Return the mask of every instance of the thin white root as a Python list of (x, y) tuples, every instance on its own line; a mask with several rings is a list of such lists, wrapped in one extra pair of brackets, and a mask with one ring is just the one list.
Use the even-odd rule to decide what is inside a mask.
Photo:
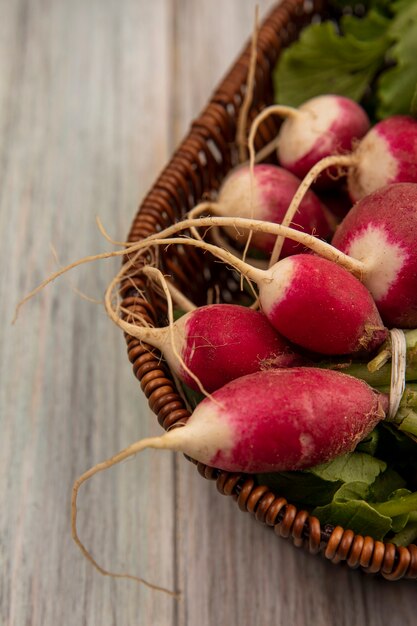
[[(117, 288), (128, 272), (133, 267), (136, 260), (136, 254), (135, 257), (125, 263), (107, 287), (104, 297), (104, 303), (105, 309), (110, 319), (126, 333), (142, 342), (149, 343), (160, 350), (168, 334), (168, 328), (157, 328), (143, 324), (140, 326), (131, 323), (125, 320), (121, 317), (120, 312), (131, 315), (133, 319), (138, 319), (138, 321), (142, 321), (140, 317), (126, 309), (121, 307), (118, 301), (118, 293)], [(142, 273), (146, 271), (150, 272), (153, 268), (148, 266), (141, 269)]]
[(175, 343), (174, 328), (175, 321), (174, 319), (172, 298), (165, 277), (159, 269), (151, 267), (143, 267), (143, 272), (159, 281), (161, 285), (167, 301), (167, 308), (168, 326), (171, 349), (181, 365), (183, 369), (197, 385), (202, 394), (210, 398), (213, 402), (218, 403), (205, 388), (199, 379), (186, 364), (178, 350)]
[[(229, 243), (222, 235), (219, 228), (213, 227), (211, 230), (211, 237), (214, 243), (220, 247), (227, 250), (233, 254), (238, 258), (245, 260), (253, 266), (262, 269), (267, 269), (268, 265), (267, 261), (251, 258), (245, 259), (243, 254)], [(215, 213), (219, 203), (208, 203), (202, 203), (198, 205), (188, 213), (188, 219), (194, 219), (207, 210), (210, 209)], [(202, 241), (204, 241), (204, 237), (202, 237), (196, 227), (191, 227), (190, 231), (195, 239)]]
[[(254, 188), (254, 170), (256, 157), (254, 144), (256, 133), (261, 123), (272, 114), (277, 114), (288, 117), (289, 116), (299, 115), (299, 112), (295, 108), (278, 105), (273, 105), (261, 111), (252, 123), (249, 134), (248, 142), (249, 154), (250, 184), (250, 205), (251, 209), (250, 213), (250, 217), (253, 218)], [(243, 259), (245, 259), (250, 243), (252, 235), (250, 231), (243, 254)]]
[(151, 589), (165, 593), (174, 598), (178, 598), (180, 594), (164, 587), (159, 586), (149, 582), (142, 578), (128, 573), (114, 573), (102, 567), (93, 557), (80, 539), (78, 534), (77, 525), (77, 500), (79, 489), (83, 483), (95, 475), (148, 448), (169, 449), (169, 433), (160, 437), (148, 438), (134, 443), (115, 455), (109, 459), (98, 464), (84, 473), (75, 480), (72, 490), (71, 505), (71, 521), (72, 537), (84, 556), (102, 575), (114, 578), (121, 578), (133, 580), (145, 585)]
[[(355, 163), (356, 159), (355, 155), (332, 155), (321, 160), (313, 166), (301, 182), (291, 202), (281, 223), (284, 227), (290, 225), (305, 195), (311, 186), (320, 174), (330, 166), (348, 167)], [(285, 237), (283, 236), (278, 236), (273, 249), (269, 265), (271, 266), (277, 262), (281, 253)]]
[[(171, 298), (183, 311), (190, 312), (197, 309), (197, 306), (192, 302), (165, 276), (162, 273), (158, 268), (146, 264), (140, 271), (152, 279), (156, 277), (156, 282), (155, 284), (161, 287), (162, 295), (165, 295), (165, 288), (167, 288)], [(122, 281), (125, 277), (123, 274)]]
[[(205, 201), (200, 203), (194, 207), (191, 211), (189, 211), (187, 215), (188, 219), (195, 219), (203, 213), (207, 211), (214, 212), (215, 214), (218, 203), (209, 201)], [(199, 240), (203, 240), (196, 227), (191, 227), (190, 230), (191, 233), (194, 238)]]
[(285, 227), (280, 224), (258, 220), (254, 220), (247, 218), (234, 218), (213, 216), (193, 220), (187, 219), (177, 223), (160, 232), (150, 236), (144, 240), (133, 245), (131, 249), (126, 250), (126, 252), (143, 249), (143, 247), (152, 246), (154, 241), (170, 236), (192, 227), (233, 226), (237, 228), (247, 229), (251, 229), (257, 232), (261, 232), (276, 235), (281, 235), (294, 241), (313, 251), (315, 253), (344, 267), (356, 276), (362, 277), (366, 272), (366, 267), (364, 263), (345, 254), (335, 248), (331, 245), (311, 235), (304, 232), (295, 230), (289, 227)]
[[(243, 260), (243, 255), (241, 251), (233, 247), (223, 236), (220, 231), (218, 227), (214, 227), (211, 231), (211, 237), (215, 245), (228, 251), (238, 258)], [(268, 263), (266, 260), (249, 257), (245, 260), (252, 266), (257, 268), (266, 270), (268, 267)]]
[[(193, 227), (232, 226), (278, 235), (282, 235), (305, 246), (324, 258), (335, 262), (344, 267), (349, 271), (360, 278), (364, 276), (366, 272), (365, 264), (344, 254), (329, 244), (308, 234), (278, 224), (244, 218), (207, 217), (198, 219), (186, 219), (140, 241), (135, 243), (123, 250), (119, 250), (88, 256), (74, 262), (52, 274), (26, 296), (17, 304), (13, 321), (15, 322), (22, 306), (46, 286), (57, 278), (75, 267), (97, 260), (121, 256), (135, 255), (134, 260), (128, 260), (129, 267), (133, 267), (137, 258), (149, 252), (154, 244), (161, 245), (170, 241), (162, 239), (183, 230)], [(222, 251), (222, 260), (235, 266), (237, 262), (243, 263), (226, 251)], [(244, 270), (250, 278), (249, 273), (260, 272), (257, 268), (253, 268), (247, 264), (243, 264)], [(191, 243), (187, 238), (181, 238), (181, 243)], [(219, 251), (217, 247), (211, 246), (210, 251)], [(174, 243), (179, 243), (177, 239)]]
[(125, 254), (125, 251), (112, 252), (104, 253), (85, 257), (76, 261), (53, 273), (48, 278), (41, 282), (39, 286), (34, 289), (21, 300), (17, 304), (12, 322), (13, 325), (18, 317), (20, 310), (25, 303), (33, 297), (45, 287), (54, 280), (75, 267), (97, 260), (110, 258), (116, 256)]
[(117, 246), (128, 247), (133, 242), (119, 241), (115, 240), (109, 235), (104, 226), (101, 220), (98, 215), (97, 215), (95, 219), (96, 220), (96, 224), (100, 232), (107, 241), (112, 244)]
[[(78, 296), (87, 301), (94, 304), (98, 304), (102, 305), (103, 301), (92, 297), (86, 294), (73, 284), (69, 278), (68, 281), (72, 291), (78, 295)], [(50, 244), (51, 251), (57, 265), (62, 267), (62, 264), (60, 262), (57, 251), (54, 245)]]
[[(278, 136), (272, 140), (256, 153), (255, 158), (255, 163), (260, 163), (275, 151), (276, 151), (279, 143), (279, 138)], [(247, 163), (249, 164), (249, 160)]]
[[(256, 156), (255, 151), (254, 142), (257, 131), (262, 122), (271, 115), (278, 115), (281, 117), (295, 117), (301, 115), (299, 111), (295, 108), (281, 105), (271, 105), (261, 111), (252, 123), (248, 138), (249, 160), (249, 165), (252, 170), (254, 166)], [(264, 147), (264, 150), (273, 144), (271, 143)], [(277, 140), (273, 140), (273, 142), (277, 141), (278, 146), (278, 138)]]
[(183, 311), (188, 312), (192, 311), (197, 309), (197, 306), (190, 300), (170, 281), (166, 279), (166, 283), (169, 291), (174, 301)]
[(245, 161), (247, 148), (246, 145), (246, 129), (249, 110), (252, 103), (255, 80), (255, 76), (257, 56), (257, 43), (259, 28), (259, 5), (257, 4), (255, 8), (255, 12), (254, 25), (251, 44), (251, 51), (249, 64), (248, 77), (245, 96), (239, 113), (237, 129), (237, 135), (236, 139), (239, 150), (239, 161), (241, 162)]

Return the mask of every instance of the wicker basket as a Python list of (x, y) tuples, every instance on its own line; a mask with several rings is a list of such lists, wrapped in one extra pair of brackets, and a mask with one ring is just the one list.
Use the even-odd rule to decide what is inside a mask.
[[(250, 48), (249, 43), (214, 93), (209, 103), (192, 125), (190, 131), (144, 200), (133, 223), (129, 236), (129, 241), (136, 241), (178, 221), (207, 194), (217, 189), (228, 171), (237, 163), (236, 124), (248, 71)], [(199, 473), (206, 479), (215, 480), (220, 493), (233, 497), (241, 510), (251, 512), (257, 520), (273, 528), (276, 534), (289, 539), (298, 547), (304, 546), (312, 553), (320, 553), (334, 563), (345, 562), (352, 568), (361, 568), (368, 573), (381, 573), (386, 579), (417, 578), (417, 546), (400, 547), (358, 535), (348, 529), (321, 524), (317, 518), (291, 504), (265, 486), (259, 486), (252, 476), (245, 474), (233, 474), (196, 463)], [(322, 15), (326, 9), (324, 1), (284, 0), (265, 20), (259, 32), (255, 90), (251, 113), (252, 117), (272, 101), (271, 73), (281, 49), (295, 39), (303, 26), (311, 21), (316, 12)], [(208, 254), (189, 248), (185, 251), (179, 246), (171, 246), (167, 251), (160, 251), (160, 268), (174, 277), (177, 285), (194, 303), (205, 304), (208, 288), (221, 285), (221, 299), (226, 302), (233, 300), (240, 287), (229, 272)], [(135, 374), (160, 424), (167, 430), (190, 416), (168, 369), (156, 351), (127, 336), (128, 353)], [(122, 286), (123, 306), (148, 318), (149, 322), (157, 326), (165, 323), (166, 305), (141, 275)], [(260, 126), (256, 146), (258, 150), (276, 135), (279, 124), (273, 117)], [(146, 295), (146, 300), (138, 296), (138, 288)]]

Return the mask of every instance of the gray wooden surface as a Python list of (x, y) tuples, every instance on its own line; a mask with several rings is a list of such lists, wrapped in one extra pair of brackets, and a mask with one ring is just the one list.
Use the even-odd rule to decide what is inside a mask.
[[(88, 467), (136, 439), (160, 432), (132, 374), (121, 333), (107, 320), (102, 307), (82, 300), (74, 291), (74, 286), (99, 300), (118, 263), (106, 262), (84, 267), (46, 290), (24, 308), (16, 326), (10, 326), (15, 302), (57, 266), (50, 245), (57, 249), (60, 264), (109, 247), (95, 228), (94, 215), (99, 215), (114, 238), (124, 238), (138, 203), (252, 30), (253, 0), (0, 0), (0, 309), (2, 323), (0, 329), (0, 624), (9, 626), (136, 625), (177, 626), (356, 625), (415, 625), (416, 583), (388, 583), (337, 567), (295, 549), (240, 512), (232, 501), (218, 495), (213, 484), (200, 479), (195, 469), (180, 456), (151, 450), (95, 479), (81, 491), (79, 510), (80, 534), (102, 565), (117, 570), (123, 569), (182, 592), (179, 602), (130, 582), (109, 580), (98, 575), (83, 558), (70, 539), (69, 512), (70, 490), (74, 478)], [(274, 2), (261, 1), (262, 14)]]

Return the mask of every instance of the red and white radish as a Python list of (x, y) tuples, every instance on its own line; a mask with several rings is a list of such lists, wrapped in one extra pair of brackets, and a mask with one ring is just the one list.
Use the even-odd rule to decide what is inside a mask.
[[(260, 305), (268, 318), (281, 334), (303, 348), (315, 351), (319, 346), (321, 354), (348, 354), (374, 350), (383, 342), (387, 335), (370, 293), (358, 280), (345, 269), (332, 262), (314, 255), (294, 255), (284, 259), (267, 270), (260, 270), (238, 259), (228, 252), (202, 241), (185, 238), (156, 238), (152, 237), (133, 246), (131, 251), (142, 249), (146, 246), (180, 244), (198, 247), (213, 253), (217, 257), (229, 264), (258, 285)], [(288, 233), (298, 239), (312, 241), (316, 247), (320, 244), (337, 256), (336, 250), (311, 236), (276, 225), (242, 219), (237, 221), (238, 225), (248, 223), (252, 226), (281, 233)], [(186, 227), (199, 221), (203, 224), (226, 225), (230, 222), (228, 218), (204, 218), (200, 220), (188, 220), (162, 231), (161, 235)], [(113, 281), (108, 290), (105, 299), (107, 311), (114, 321), (118, 324), (118, 317), (112, 306), (112, 291), (115, 285)]]
[(333, 355), (352, 354), (360, 352), (370, 352), (377, 348), (387, 337), (387, 333), (371, 295), (364, 285), (345, 269), (325, 259), (309, 254), (300, 254), (282, 260), (274, 265), (257, 281), (259, 286), (259, 300), (263, 311), (273, 326), (287, 338), (296, 344), (317, 353)]
[(417, 326), (417, 183), (397, 183), (379, 189), (356, 203), (339, 226), (332, 242), (335, 247), (363, 263), (362, 280), (372, 294), (383, 319), (388, 326), (398, 326), (404, 328), (413, 328)]
[[(313, 236), (282, 225), (263, 221), (240, 218), (227, 218), (214, 216), (195, 219), (185, 219), (165, 229), (136, 242), (124, 242), (125, 249), (97, 254), (82, 258), (53, 273), (29, 293), (17, 304), (13, 321), (15, 322), (22, 306), (50, 283), (70, 270), (89, 262), (120, 256), (128, 258), (121, 271), (111, 283), (106, 296), (107, 308), (112, 308), (111, 298), (114, 290), (119, 282), (132, 271), (138, 272), (138, 264), (144, 263), (143, 256), (148, 254), (153, 245), (160, 245), (174, 243), (182, 243), (216, 251), (226, 263), (233, 265), (239, 260), (231, 253), (201, 241), (186, 239), (167, 240), (168, 237), (183, 230), (205, 227), (209, 228), (233, 226), (242, 229), (249, 229), (254, 232), (261, 232), (288, 238), (326, 258), (342, 265), (355, 275), (360, 276), (364, 267), (363, 263), (352, 258), (338, 250), (333, 246)], [(169, 287), (165, 290), (169, 293)]]
[[(190, 218), (197, 216), (203, 210), (209, 210), (211, 214), (223, 216), (250, 218), (272, 222), (281, 223), (291, 202), (293, 196), (297, 190), (301, 181), (292, 174), (284, 169), (270, 164), (260, 164), (254, 166), (252, 182), (250, 168), (246, 166), (237, 167), (225, 180), (220, 190), (217, 202), (203, 203), (199, 205), (188, 214)], [(291, 224), (294, 229), (313, 234), (318, 237), (325, 239), (329, 237), (334, 229), (330, 224), (326, 209), (313, 192), (308, 192), (304, 197)], [(273, 248), (276, 237), (267, 233), (257, 232), (252, 234), (251, 241), (252, 247), (265, 253), (269, 256)], [(230, 237), (238, 242), (247, 238), (248, 231), (226, 226), (225, 230)], [(282, 256), (286, 256), (300, 252), (300, 245), (287, 239), (282, 250)]]
[[(362, 381), (340, 373), (312, 368), (294, 368), (256, 373), (240, 378), (224, 386), (198, 405), (185, 426), (172, 429), (161, 436), (144, 439), (137, 442), (87, 471), (75, 481), (72, 492), (72, 537), (86, 558), (104, 575), (112, 575), (95, 561), (79, 538), (77, 528), (77, 499), (80, 486), (94, 475), (148, 448), (166, 449), (182, 452), (205, 464), (233, 472), (268, 472), (301, 469), (330, 460), (336, 456), (351, 451), (385, 416), (388, 405), (388, 397), (375, 391)], [(127, 577), (146, 582), (131, 575)]]
[(127, 454), (126, 458), (147, 447), (163, 448), (180, 451), (201, 462), (224, 470), (236, 472), (262, 472), (296, 470), (312, 466), (353, 450), (359, 441), (370, 432), (380, 420), (384, 419), (388, 406), (387, 396), (376, 391), (360, 380), (339, 372), (306, 367), (262, 371), (236, 379), (214, 392), (211, 398), (205, 398), (196, 408), (184, 427), (173, 429), (161, 436), (138, 442), (138, 449)]
[(357, 145), (356, 149), (350, 154), (338, 155), (326, 157), (314, 165), (304, 178), (288, 209), (285, 224), (293, 218), (305, 193), (323, 171), (330, 167), (342, 167), (348, 169), (348, 191), (353, 201), (357, 201), (376, 190), (386, 185), (401, 182), (417, 182), (417, 121), (407, 116), (393, 116), (376, 124)]
[(242, 306), (231, 304), (214, 304), (201, 307), (187, 313), (174, 322), (172, 332), (173, 342), (170, 342), (171, 329), (167, 327), (159, 328), (144, 327), (121, 320), (117, 321), (125, 332), (159, 349), (163, 354), (170, 368), (182, 381), (195, 390), (203, 389), (208, 392), (212, 392), (235, 378), (264, 369), (275, 367), (288, 367), (302, 364), (305, 360), (292, 349), (287, 341), (276, 332), (263, 313)]
[(353, 201), (357, 201), (385, 185), (400, 182), (417, 182), (417, 121), (409, 116), (398, 115), (385, 119), (374, 126), (361, 141), (354, 153), (353, 163), (348, 173), (348, 190)]
[(263, 110), (255, 119), (252, 125), (249, 136), (249, 150), (253, 157), (253, 147), (254, 139), (257, 129), (262, 121), (272, 113), (286, 118), (282, 124), (276, 141), (279, 161), (281, 165), (300, 178), (304, 177), (314, 164), (327, 156), (350, 151), (355, 141), (363, 137), (370, 127), (370, 122), (363, 108), (352, 100), (342, 96), (330, 94), (312, 98), (301, 105), (298, 109), (277, 105), (273, 105)]

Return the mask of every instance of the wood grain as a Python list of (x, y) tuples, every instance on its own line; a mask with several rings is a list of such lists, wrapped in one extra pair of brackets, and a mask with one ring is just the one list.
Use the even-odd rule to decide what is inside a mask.
[[(25, 306), (15, 327), (9, 326), (16, 302), (57, 266), (49, 245), (56, 247), (60, 264), (109, 247), (94, 225), (97, 213), (115, 239), (124, 239), (138, 203), (252, 30), (253, 0), (88, 0), (0, 0), (0, 221), (1, 249), (0, 294), (0, 557), (0, 623), (8, 626), (107, 625), (206, 626), (294, 626), (415, 624), (415, 584), (411, 582), (390, 583), (337, 567), (293, 548), (242, 513), (230, 499), (218, 495), (213, 484), (201, 479), (190, 463), (169, 453), (149, 452), (96, 478), (82, 490), (79, 507), (80, 533), (100, 563), (117, 571), (123, 569), (182, 592), (180, 602), (132, 583), (102, 578), (86, 563), (70, 539), (69, 502), (72, 482), (79, 473), (136, 439), (160, 431), (131, 372), (122, 335), (107, 319), (101, 306), (86, 302), (73, 291), (74, 286), (99, 300), (118, 265), (117, 260), (83, 268), (54, 284)], [(259, 3), (263, 14), (274, 2), (265, 0)]]

